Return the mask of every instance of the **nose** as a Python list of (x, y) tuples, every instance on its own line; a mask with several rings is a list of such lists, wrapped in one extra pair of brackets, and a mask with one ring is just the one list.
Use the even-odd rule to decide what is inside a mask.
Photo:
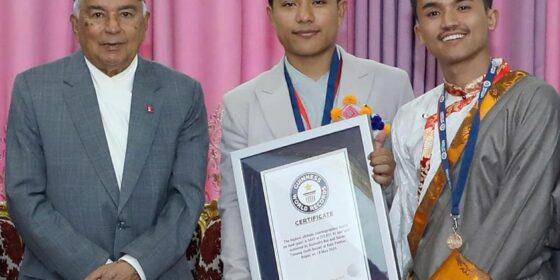
[(445, 11), (443, 15), (443, 19), (441, 23), (442, 24), (442, 28), (447, 29), (452, 29), (458, 26), (459, 24), (455, 10), (451, 9), (446, 11)]
[(314, 21), (314, 17), (313, 8), (311, 5), (312, 4), (304, 3), (298, 6), (296, 18), (297, 22), (303, 23), (308, 22), (312, 22)]
[(113, 15), (115, 14), (108, 16), (106, 22), (105, 27), (105, 31), (108, 33), (116, 33), (120, 32), (121, 28), (119, 19), (118, 15)]

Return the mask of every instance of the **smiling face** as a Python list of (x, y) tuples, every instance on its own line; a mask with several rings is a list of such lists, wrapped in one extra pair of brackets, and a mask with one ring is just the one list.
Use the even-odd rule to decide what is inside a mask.
[(71, 20), (74, 34), (79, 43), (84, 54), (88, 60), (103, 72), (109, 76), (113, 76), (119, 73), (128, 67), (138, 52), (141, 43), (148, 26), (147, 22), (150, 14), (143, 15), (143, 8), (141, 0), (82, 0), (80, 4), (79, 13), (79, 17), (72, 15)]
[(483, 0), (418, 0), (416, 8), (418, 19), (415, 28), (416, 34), (429, 50), (439, 61), (442, 65), (450, 65), (473, 60), (487, 60), (489, 56), (488, 43), (489, 31), (494, 30), (497, 23), (497, 11), (492, 9), (486, 9)]
[(327, 52), (330, 54), (334, 48), (336, 43), (336, 38), (338, 29), (344, 17), (346, 4), (345, 0), (323, 0), (319, 1), (315, 0), (274, 0), (273, 5), (268, 7), (267, 11), (270, 19), (276, 31), (277, 35), (285, 50), (287, 56), (306, 57), (320, 56)]

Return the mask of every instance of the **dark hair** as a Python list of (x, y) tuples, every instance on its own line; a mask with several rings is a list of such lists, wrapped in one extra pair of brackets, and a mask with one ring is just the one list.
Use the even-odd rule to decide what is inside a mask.
[[(411, 4), (413, 12), (414, 20), (417, 20), (417, 0), (411, 0)], [(482, 0), (484, 4), (486, 10), (492, 8), (492, 4), (493, 0)], [(274, 0), (269, 0), (269, 4), (270, 3)]]
[[(268, 0), (268, 3), (271, 8), (273, 5), (274, 0)], [(338, 3), (340, 0), (337, 0)]]

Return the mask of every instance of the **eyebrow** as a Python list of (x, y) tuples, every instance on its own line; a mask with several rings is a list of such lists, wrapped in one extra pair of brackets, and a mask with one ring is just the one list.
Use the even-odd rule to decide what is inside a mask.
[[(431, 8), (435, 8), (441, 6), (441, 3), (434, 1), (429, 1), (423, 5), (421, 9), (423, 10)], [(455, 3), (456, 4), (460, 3), (461, 2), (473, 2), (473, 0), (456, 0)]]
[(88, 5), (86, 8), (86, 10), (105, 10), (105, 8), (97, 5)]
[(120, 10), (128, 10), (126, 9), (138, 10), (137, 6), (133, 5), (124, 5), (126, 6), (122, 6), (117, 9)]
[(436, 1), (429, 1), (423, 5), (421, 9), (421, 10), (425, 10), (430, 8), (434, 8), (440, 6), (440, 4), (435, 2)]
[[(125, 6), (118, 7), (117, 11), (118, 10), (120, 11), (129, 9), (134, 10), (138, 10), (136, 6), (134, 5), (123, 5)], [(106, 8), (103, 7), (98, 5), (89, 5), (87, 8), (87, 10), (99, 10), (106, 11)]]

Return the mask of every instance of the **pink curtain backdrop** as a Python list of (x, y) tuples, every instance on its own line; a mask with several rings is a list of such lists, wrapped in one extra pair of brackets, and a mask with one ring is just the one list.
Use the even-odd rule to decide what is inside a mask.
[[(219, 146), (221, 113), (219, 105), (224, 93), (275, 64), (282, 55), (282, 50), (268, 21), (266, 13), (266, 0), (223, 1), (219, 0), (172, 0), (164, 1), (146, 0), (152, 15), (149, 30), (141, 50), (142, 55), (181, 71), (201, 81), (204, 89), (212, 141), (209, 156), (208, 178), (206, 188), (207, 200), (217, 199), (219, 191)], [(0, 124), (5, 125), (13, 80), (16, 74), (26, 69), (70, 54), (77, 49), (70, 27), (71, 0), (38, 1), (34, 0), (3, 1), (4, 12), (0, 19)], [(347, 18), (339, 33), (339, 43), (349, 51), (359, 56), (370, 58), (406, 69), (409, 73), (418, 94), (437, 83), (438, 73), (435, 60), (426, 54), (425, 48), (414, 41), (409, 0), (349, 0)], [(493, 51), (511, 60), (513, 65), (533, 73), (560, 89), (560, 20), (557, 16), (560, 12), (560, 0), (494, 0), (496, 7), (501, 10), (501, 24), (493, 36)], [(2, 142), (0, 152), (0, 171), (4, 166), (4, 151)], [(3, 171), (0, 180), (0, 199), (4, 199)], [(2, 129), (0, 136), (4, 143), (5, 135)]]
[[(545, 46), (546, 44), (545, 55), (546, 60), (545, 67), (545, 80), (549, 81), (560, 93), (560, 15), (560, 1), (556, 0), (548, 0), (546, 7), (546, 35)], [(542, 41), (538, 43), (542, 43)]]

